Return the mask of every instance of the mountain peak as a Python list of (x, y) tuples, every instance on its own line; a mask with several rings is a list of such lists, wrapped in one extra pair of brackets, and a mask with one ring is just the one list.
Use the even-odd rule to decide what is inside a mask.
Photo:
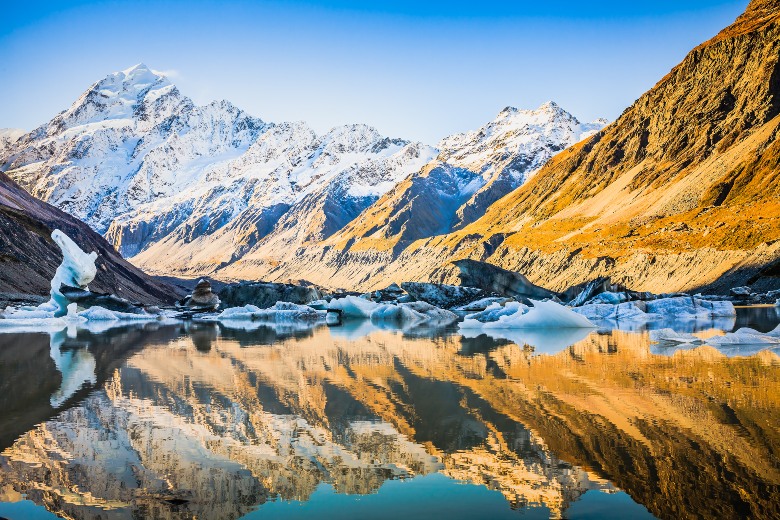
[(122, 71), (120, 71), (126, 75), (130, 75), (137, 72), (147, 72), (145, 71), (151, 72), (151, 70), (145, 63), (141, 62)]

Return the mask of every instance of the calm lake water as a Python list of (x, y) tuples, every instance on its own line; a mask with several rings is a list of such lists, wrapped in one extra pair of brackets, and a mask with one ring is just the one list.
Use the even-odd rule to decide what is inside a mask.
[[(652, 343), (647, 330), (551, 331), (462, 336), (455, 327), (396, 329), (354, 321), (341, 327), (271, 327), (245, 323), (245, 329), (209, 324), (151, 325), (87, 331), (0, 335), (0, 517), (16, 520), (63, 517), (81, 519), (150, 518), (178, 519), (361, 518), (595, 518), (779, 518), (780, 507), (780, 349), (752, 345), (720, 351), (708, 345), (677, 347)], [(740, 309), (737, 319), (708, 323), (661, 324), (704, 338), (745, 325), (767, 332), (780, 322), (776, 308)]]

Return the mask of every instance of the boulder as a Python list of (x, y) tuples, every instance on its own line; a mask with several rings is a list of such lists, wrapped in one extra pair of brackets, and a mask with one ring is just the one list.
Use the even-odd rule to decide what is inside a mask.
[(210, 282), (202, 278), (198, 283), (189, 299), (188, 305), (191, 307), (198, 307), (202, 308), (211, 307), (215, 309), (221, 304), (220, 299), (216, 294), (212, 292), (212, 288)]
[(469, 259), (463, 259), (452, 262), (459, 270), (459, 277), (462, 285), (481, 289), (486, 293), (493, 293), (514, 298), (532, 298), (536, 299), (551, 298), (557, 294), (552, 291), (548, 290), (531, 283), (526, 277), (521, 274), (501, 268), (491, 264)]
[(449, 309), (475, 301), (475, 300), (489, 296), (484, 290), (479, 288), (441, 284), (414, 282), (405, 282), (400, 285), (408, 294), (418, 301), (422, 301), (441, 308)]
[(219, 297), (226, 307), (241, 307), (247, 305), (253, 305), (262, 309), (272, 307), (278, 302), (287, 302), (302, 305), (324, 298), (322, 292), (315, 286), (304, 286), (289, 284), (261, 282), (240, 282), (225, 286), (219, 293)]

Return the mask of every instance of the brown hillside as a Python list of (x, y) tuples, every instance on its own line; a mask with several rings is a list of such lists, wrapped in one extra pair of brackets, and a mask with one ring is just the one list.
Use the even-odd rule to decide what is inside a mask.
[(454, 280), (450, 261), (461, 258), (474, 258), (523, 272), (535, 283), (558, 290), (603, 274), (637, 289), (661, 292), (674, 290), (719, 289), (751, 282), (756, 289), (780, 288), (780, 143), (780, 1), (757, 0), (730, 26), (690, 52), (686, 58), (624, 112), (618, 120), (593, 137), (558, 154), (526, 184), (492, 205), (481, 219), (457, 232), (415, 241), (402, 250), (377, 238), (362, 239), (360, 234), (349, 236), (349, 229), (361, 230), (360, 221), (374, 221), (383, 214), (380, 200), (331, 241), (271, 257), (251, 257), (225, 268), (223, 277), (305, 278), (324, 284), (347, 287), (375, 288), (393, 281), (416, 279)]

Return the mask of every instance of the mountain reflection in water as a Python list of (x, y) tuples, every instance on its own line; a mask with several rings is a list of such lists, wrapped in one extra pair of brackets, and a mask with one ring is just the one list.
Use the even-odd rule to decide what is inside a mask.
[[(702, 518), (768, 518), (780, 516), (780, 359), (777, 349), (751, 349), (726, 355), (707, 345), (666, 351), (651, 343), (648, 331), (560, 331), (461, 336), (456, 328), (396, 330), (357, 321), (339, 329), (200, 324), (116, 328), (98, 333), (0, 334), (0, 516), (11, 517), (24, 504), (71, 518), (268, 518), (271, 514), (346, 517), (359, 513), (387, 517), (445, 513), (452, 517), (487, 516), (575, 518), (593, 510), (618, 517)], [(342, 500), (364, 495), (365, 501)], [(297, 512), (284, 508), (300, 503)]]

